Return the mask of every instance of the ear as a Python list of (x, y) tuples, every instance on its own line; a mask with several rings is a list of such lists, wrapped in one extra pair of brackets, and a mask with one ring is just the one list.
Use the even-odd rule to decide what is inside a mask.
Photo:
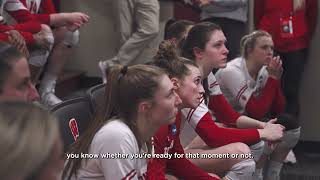
[(178, 89), (180, 86), (179, 80), (176, 78), (171, 78), (172, 84), (173, 82), (174, 89)]
[(253, 52), (254, 48), (248, 48), (247, 51), (248, 55), (249, 55)]
[(191, 50), (193, 50), (193, 54), (195, 55), (196, 59), (202, 59), (203, 55), (203, 53), (201, 52), (204, 52), (200, 49), (201, 48), (195, 47)]
[(150, 101), (143, 101), (139, 103), (138, 106), (138, 113), (144, 113), (148, 111), (151, 107), (152, 106)]

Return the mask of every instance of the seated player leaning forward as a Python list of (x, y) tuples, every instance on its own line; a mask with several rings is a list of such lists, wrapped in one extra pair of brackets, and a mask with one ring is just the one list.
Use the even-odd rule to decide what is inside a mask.
[[(226, 68), (219, 70), (216, 75), (217, 79), (222, 91), (228, 100), (238, 112), (260, 120), (265, 119), (269, 117), (273, 118), (278, 116), (278, 122), (285, 126), (286, 130), (282, 140), (273, 151), (269, 151), (267, 155), (270, 155), (268, 166), (265, 174), (267, 179), (273, 179), (278, 177), (284, 160), (289, 152), (298, 142), (300, 135), (300, 128), (297, 121), (294, 117), (287, 114), (283, 114), (285, 107), (285, 99), (281, 88), (282, 62), (279, 56), (273, 58), (273, 41), (271, 35), (264, 31), (256, 31), (248, 35), (244, 36), (241, 42), (242, 56), (228, 63)], [(263, 161), (258, 170), (258, 174), (262, 179), (262, 171)]]
[[(181, 114), (179, 112), (175, 119), (175, 122), (169, 125), (165, 125), (159, 129), (154, 137), (154, 143), (155, 153), (169, 155), (169, 158), (155, 158), (148, 162), (148, 166), (147, 177), (151, 179), (155, 178), (159, 180), (167, 179), (169, 175), (164, 175), (169, 172), (172, 175), (180, 179), (192, 180), (193, 179), (219, 179), (216, 175), (212, 174), (208, 175), (208, 173), (191, 163), (185, 156), (184, 151), (180, 143), (180, 138)], [(178, 108), (180, 109), (185, 108), (194, 108), (198, 106), (204, 92), (201, 82), (201, 75), (199, 70), (195, 63), (184, 58), (179, 58), (175, 52), (175, 45), (170, 41), (163, 41), (160, 45), (159, 51), (155, 57), (153, 64), (164, 69), (171, 79), (175, 88), (175, 92), (178, 94), (182, 101)], [(168, 179), (172, 179), (172, 177)]]
[[(185, 150), (188, 152), (207, 154), (217, 154), (221, 153), (240, 154), (247, 154), (251, 152), (247, 146), (250, 145), (251, 150), (256, 161), (260, 159), (264, 147), (264, 143), (259, 140), (275, 141), (282, 138), (283, 130), (282, 125), (272, 123), (276, 120), (273, 120), (267, 123), (261, 122), (238, 113), (234, 110), (224, 97), (219, 86), (216, 82), (215, 77), (211, 71), (215, 68), (225, 68), (228, 51), (225, 46), (226, 39), (220, 27), (212, 23), (198, 23), (190, 30), (182, 48), (182, 55), (187, 58), (194, 60), (199, 67), (202, 74), (202, 79), (204, 79), (204, 85), (208, 98), (207, 100), (208, 104), (207, 106), (204, 101), (195, 109), (182, 109), (183, 117), (187, 119), (187, 125), (191, 126), (202, 139), (199, 146), (191, 145)], [(210, 172), (226, 173), (236, 164), (242, 160), (236, 159), (232, 161), (225, 161), (231, 163), (222, 163), (225, 159), (190, 159), (193, 163)], [(219, 120), (228, 125), (237, 128), (228, 128), (218, 127), (215, 123), (209, 111), (208, 106), (217, 118)], [(242, 142), (234, 145), (233, 148), (228, 148), (220, 150), (215, 148), (237, 142)], [(193, 138), (187, 138), (187, 144), (191, 142)], [(195, 142), (200, 141), (199, 137)]]
[[(147, 168), (147, 159), (143, 158), (130, 158), (139, 154), (149, 154), (152, 152), (151, 145), (151, 138), (161, 126), (172, 123), (177, 113), (177, 107), (181, 102), (180, 98), (174, 93), (173, 84), (163, 70), (154, 66), (142, 65), (135, 65), (128, 67), (114, 66), (108, 76), (108, 84), (105, 95), (104, 104), (99, 112), (95, 116), (94, 120), (85, 132), (75, 143), (71, 148), (69, 153), (78, 154), (94, 154), (99, 156), (99, 158), (91, 159), (69, 159), (66, 164), (63, 175), (63, 179), (89, 179), (93, 180), (134, 179), (145, 179)], [(128, 156), (125, 158), (118, 158), (114, 159), (102, 158), (101, 156), (108, 153), (113, 154), (121, 153)]]

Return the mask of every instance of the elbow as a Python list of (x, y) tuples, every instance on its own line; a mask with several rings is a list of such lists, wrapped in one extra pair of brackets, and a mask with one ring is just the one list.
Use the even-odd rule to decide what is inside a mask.
[(150, 35), (155, 36), (157, 36), (160, 30), (159, 25), (158, 23), (157, 25), (155, 25), (152, 29), (151, 27)]

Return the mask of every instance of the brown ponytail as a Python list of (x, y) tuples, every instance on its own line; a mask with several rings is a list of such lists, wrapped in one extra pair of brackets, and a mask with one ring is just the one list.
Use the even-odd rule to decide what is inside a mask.
[(166, 40), (162, 41), (159, 47), (157, 54), (154, 58), (154, 65), (159, 67), (165, 70), (169, 76), (170, 78), (175, 77), (179, 79), (183, 79), (184, 77), (190, 73), (189, 68), (185, 65), (189, 65), (193, 66), (198, 67), (195, 63), (194, 61), (189, 61), (191, 60), (181, 57), (179, 57), (176, 51), (176, 45), (174, 41), (169, 40)]
[[(79, 154), (82, 153), (88, 153), (92, 140), (99, 129), (106, 123), (115, 116), (128, 125), (136, 137), (140, 149), (142, 143), (137, 132), (136, 124), (137, 108), (140, 101), (153, 98), (154, 95), (159, 86), (160, 78), (165, 75), (164, 71), (157, 67), (146, 65), (136, 65), (128, 67), (117, 65), (112, 68), (108, 76), (104, 104), (97, 112), (91, 124), (85, 132), (72, 146), (69, 153)], [(65, 178), (70, 179), (72, 175), (76, 174), (81, 165), (82, 159), (69, 159), (65, 167), (63, 174), (63, 179)]]

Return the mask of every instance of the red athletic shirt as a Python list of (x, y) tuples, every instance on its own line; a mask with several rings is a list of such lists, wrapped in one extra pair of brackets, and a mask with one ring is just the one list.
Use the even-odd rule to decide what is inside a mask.
[(223, 128), (216, 125), (214, 120), (209, 111), (209, 109), (213, 112), (214, 116), (220, 121), (230, 126), (236, 126), (236, 122), (240, 115), (239, 113), (235, 111), (232, 107), (227, 101), (221, 92), (220, 87), (213, 73), (210, 73), (206, 82), (208, 86), (209, 94), (209, 102), (208, 107), (204, 102), (200, 103), (196, 109), (191, 109), (187, 108), (182, 110), (183, 115), (187, 120), (190, 125), (206, 144), (211, 147), (219, 147), (230, 143), (241, 142), (245, 143), (249, 145), (256, 143), (260, 141), (260, 137), (257, 129), (243, 129)]
[(29, 11), (33, 14), (34, 18), (38, 20), (39, 22), (50, 25), (50, 14), (56, 13), (56, 11), (53, 3), (52, 0), (20, 0)]
[(260, 141), (260, 137), (257, 129), (248, 129), (226, 128), (217, 126), (212, 116), (209, 112), (207, 106), (203, 102), (195, 109), (183, 109), (183, 113), (189, 124), (193, 127), (195, 131), (208, 146), (213, 147), (220, 147), (232, 143), (238, 142), (242, 142), (249, 145), (256, 143)]
[[(306, 0), (303, 8), (298, 10), (294, 12), (293, 7), (293, 0), (256, 0), (255, 3), (255, 24), (257, 29), (261, 29), (267, 31), (272, 35), (274, 42), (276, 50), (283, 52), (293, 51), (302, 49), (308, 47), (312, 36), (315, 30), (317, 22), (317, 18), (318, 0)], [(293, 36), (287, 36), (280, 32), (283, 27), (283, 22), (290, 19), (290, 15), (292, 19), (292, 28)]]
[(0, 40), (4, 41), (8, 41), (8, 36), (5, 32), (9, 31), (10, 30), (15, 30), (19, 31), (26, 41), (27, 45), (31, 45), (35, 42), (34, 41), (32, 34), (39, 32), (41, 29), (40, 23), (34, 19), (34, 18), (30, 13), (23, 5), (19, 0), (10, 0), (9, 2), (8, 0), (4, 6), (4, 11), (5, 11), (17, 21), (17, 24), (11, 25), (0, 24)]
[[(154, 142), (155, 154), (163, 154), (168, 153), (172, 155), (172, 159), (165, 159), (155, 158), (149, 161), (148, 166), (147, 175), (148, 179), (166, 180), (165, 173), (169, 172), (179, 178), (186, 180), (216, 180), (219, 178), (212, 177), (202, 170), (193, 164), (188, 160), (184, 157), (184, 151), (180, 143), (179, 134), (180, 136), (181, 114), (177, 113), (176, 120), (174, 124), (168, 126), (164, 126), (160, 128), (154, 137)], [(175, 153), (183, 156), (182, 158), (174, 158)]]

